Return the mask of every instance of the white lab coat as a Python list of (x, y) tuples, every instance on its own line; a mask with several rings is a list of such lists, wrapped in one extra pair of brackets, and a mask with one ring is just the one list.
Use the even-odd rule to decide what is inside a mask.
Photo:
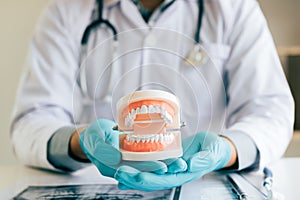
[[(112, 57), (112, 33), (105, 26), (92, 32), (88, 45), (88, 58), (82, 58), (80, 42), (83, 32), (94, 16), (95, 4), (93, 0), (52, 0), (37, 26), (30, 45), (29, 54), (18, 93), (12, 125), (12, 139), (16, 154), (25, 164), (48, 168), (53, 168), (47, 159), (47, 143), (52, 134), (61, 127), (73, 125), (74, 121), (78, 124), (89, 123), (98, 118), (107, 118), (116, 120), (115, 103), (120, 97), (137, 89), (155, 88), (170, 91), (178, 96), (182, 107), (182, 118), (188, 125), (183, 131), (184, 137), (200, 131), (210, 130), (221, 134), (243, 132), (252, 138), (260, 153), (260, 165), (262, 166), (280, 157), (284, 152), (290, 140), (293, 131), (294, 109), (293, 100), (264, 17), (256, 1), (252, 0), (205, 0), (205, 11), (200, 36), (202, 45), (210, 57), (204, 66), (192, 67), (185, 64), (183, 60), (193, 48), (193, 40), (197, 21), (198, 9), (197, 0), (178, 0), (157, 18), (151, 18), (148, 25), (144, 22), (139, 12), (130, 0), (124, 0), (119, 3), (111, 1), (105, 5), (104, 14), (119, 32), (118, 64), (114, 73), (119, 76), (113, 80), (112, 102), (100, 100), (87, 107), (78, 87), (77, 81), (80, 63), (83, 61), (86, 72), (88, 91), (91, 96), (101, 98), (105, 96), (111, 79), (109, 63)], [(97, 49), (93, 49), (96, 43)]]

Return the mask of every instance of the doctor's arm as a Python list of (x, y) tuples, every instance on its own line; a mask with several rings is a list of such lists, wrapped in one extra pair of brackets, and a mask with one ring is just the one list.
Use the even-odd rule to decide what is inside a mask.
[[(67, 15), (63, 4), (58, 1), (51, 1), (49, 5), (36, 27), (29, 47), (29, 51), (17, 94), (11, 127), (11, 138), (16, 156), (26, 165), (56, 170), (73, 170), (81, 168), (87, 164), (78, 162), (68, 156), (68, 146), (70, 137), (76, 128), (73, 123), (72, 102), (73, 99), (79, 99), (78, 94), (73, 93), (76, 80), (76, 73), (78, 69), (79, 51), (79, 44), (71, 30)], [(60, 159), (64, 159), (63, 163)]]
[[(228, 80), (228, 84), (226, 89), (228, 94), (228, 116), (227, 129), (223, 135), (234, 141), (236, 135), (244, 134), (253, 140), (258, 150), (257, 167), (263, 167), (271, 162), (280, 158), (285, 151), (290, 141), (293, 132), (294, 114), (294, 102), (286, 79), (270, 32), (268, 28), (267, 23), (256, 1), (248, 0), (236, 5), (241, 9), (240, 15), (236, 16), (238, 20), (233, 25), (229, 34), (228, 42), (232, 47), (231, 55), (228, 61), (226, 71)], [(244, 159), (241, 155), (240, 159)]]

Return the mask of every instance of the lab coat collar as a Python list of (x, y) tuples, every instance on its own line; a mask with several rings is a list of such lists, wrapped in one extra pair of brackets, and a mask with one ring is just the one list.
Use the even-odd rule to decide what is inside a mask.
[(149, 26), (147, 24), (142, 17), (138, 9), (131, 0), (121, 0), (120, 3), (121, 9), (124, 15), (132, 22), (138, 27), (145, 27)]

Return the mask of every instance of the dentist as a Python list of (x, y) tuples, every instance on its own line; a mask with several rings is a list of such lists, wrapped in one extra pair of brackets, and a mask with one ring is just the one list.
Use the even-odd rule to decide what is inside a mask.
[[(95, 1), (91, 0), (52, 0), (40, 20), (34, 32), (16, 100), (11, 127), (11, 137), (16, 156), (26, 165), (61, 171), (75, 171), (93, 163), (99, 170), (102, 175), (112, 177), (119, 181), (119, 187), (150, 191), (171, 188), (193, 181), (212, 171), (223, 169), (238, 170), (252, 170), (265, 165), (281, 157), (287, 148), (293, 132), (294, 112), (294, 102), (286, 80), (267, 24), (256, 0), (150, 0)], [(140, 89), (157, 89), (166, 90), (175, 94), (181, 102), (183, 119), (188, 124), (182, 131), (184, 152), (182, 158), (160, 161), (134, 162), (123, 162), (118, 147), (118, 131), (113, 131), (115, 116), (115, 102), (124, 95)], [(101, 20), (101, 25), (92, 23)]]

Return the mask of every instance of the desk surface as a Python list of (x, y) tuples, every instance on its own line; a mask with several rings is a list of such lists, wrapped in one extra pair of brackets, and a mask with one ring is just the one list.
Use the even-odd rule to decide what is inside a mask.
[[(117, 183), (112, 179), (101, 176), (98, 172), (96, 168), (92, 167), (87, 168), (79, 171), (72, 174), (64, 174), (34, 169), (16, 165), (17, 166), (0, 166), (0, 196), (11, 197), (11, 193), (15, 194), (19, 192), (25, 188), (29, 184), (44, 184), (49, 185), (49, 183), (57, 184), (61, 184), (76, 183), (79, 179), (80, 182), (93, 183)], [(286, 200), (300, 199), (300, 158), (284, 158), (268, 166), (272, 169), (274, 176), (274, 190), (283, 194)], [(261, 172), (254, 172), (249, 174), (245, 175), (253, 184), (259, 187), (261, 183), (263, 176)]]

